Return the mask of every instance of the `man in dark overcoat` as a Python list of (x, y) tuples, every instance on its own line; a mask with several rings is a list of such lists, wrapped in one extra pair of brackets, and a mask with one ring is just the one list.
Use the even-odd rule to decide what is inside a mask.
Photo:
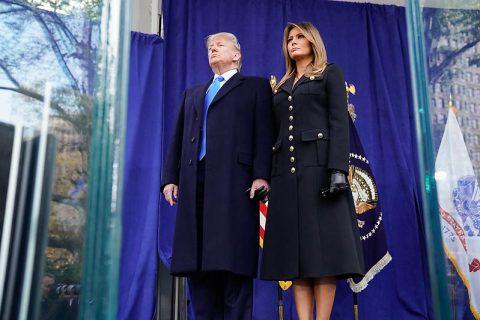
[[(241, 49), (236, 37), (229, 33), (219, 33), (207, 37), (208, 58), (214, 77), (205, 83), (186, 90), (182, 97), (179, 112), (162, 177), (162, 192), (170, 205), (178, 204), (174, 238), (171, 272), (175, 275), (188, 276), (196, 319), (252, 319), (253, 279), (257, 273), (259, 229), (259, 214), (258, 201), (252, 200), (256, 190), (262, 187), (268, 190), (270, 177), (273, 134), (272, 94), (269, 82), (265, 79), (240, 75), (241, 59)], [(244, 192), (251, 187), (250, 195)]]

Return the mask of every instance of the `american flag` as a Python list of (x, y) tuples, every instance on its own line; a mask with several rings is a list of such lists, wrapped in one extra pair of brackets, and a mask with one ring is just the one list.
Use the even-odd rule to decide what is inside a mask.
[[(259, 243), (261, 248), (263, 249), (263, 245), (265, 230), (268, 208), (268, 202), (264, 203), (265, 202), (260, 201), (260, 232)], [(290, 281), (278, 281), (279, 285), (283, 290), (287, 290), (292, 284), (292, 282)]]

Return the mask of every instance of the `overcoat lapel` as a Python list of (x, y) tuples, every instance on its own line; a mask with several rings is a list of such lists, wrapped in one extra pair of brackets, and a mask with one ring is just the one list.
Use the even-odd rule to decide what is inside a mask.
[(280, 88), (280, 89), (285, 91), (290, 95), (292, 95), (292, 84), (293, 86), (294, 77), (290, 77), (290, 78), (286, 80), (286, 81)]
[(213, 76), (207, 82), (200, 86), (199, 86), (195, 95), (194, 109), (197, 116), (202, 116), (204, 107), (206, 92), (213, 80)]
[(293, 92), (301, 85), (306, 82), (307, 82), (308, 78), (307, 78), (304, 76), (302, 76), (295, 84), (292, 89), (292, 93)]
[(230, 78), (221, 88), (211, 103), (209, 108), (213, 107), (215, 103), (219, 101), (224, 96), (234, 88), (241, 84), (243, 82), (244, 78), (244, 77), (237, 72), (237, 73)]
[(281, 87), (280, 89), (285, 91), (286, 92), (290, 95), (292, 95), (295, 90), (300, 86), (311, 81), (315, 81), (322, 80), (323, 78), (323, 72), (321, 75), (310, 78), (303, 76), (296, 82), (294, 86), (293, 85), (294, 78), (293, 76), (288, 79)]

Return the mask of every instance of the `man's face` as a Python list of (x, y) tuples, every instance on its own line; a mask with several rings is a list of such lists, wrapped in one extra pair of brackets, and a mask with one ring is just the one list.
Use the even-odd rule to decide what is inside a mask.
[(209, 65), (212, 66), (218, 65), (225, 66), (231, 65), (236, 67), (239, 59), (240, 55), (234, 46), (231, 40), (222, 36), (218, 36), (212, 39), (211, 39), (208, 45), (208, 53)]
[(52, 277), (48, 276), (44, 276), (43, 278), (42, 285), (42, 295), (44, 298), (48, 298), (49, 293), (51, 289), (55, 283), (55, 281)]

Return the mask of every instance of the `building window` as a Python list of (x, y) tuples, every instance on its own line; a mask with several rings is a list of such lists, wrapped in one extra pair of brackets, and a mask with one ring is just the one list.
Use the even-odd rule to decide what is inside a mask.
[(471, 122), (471, 128), (473, 129), (477, 129), (478, 127), (478, 119), (472, 119)]
[(468, 135), (470, 136), (470, 142), (474, 145), (478, 145), (479, 143), (479, 139), (478, 135), (472, 134)]

